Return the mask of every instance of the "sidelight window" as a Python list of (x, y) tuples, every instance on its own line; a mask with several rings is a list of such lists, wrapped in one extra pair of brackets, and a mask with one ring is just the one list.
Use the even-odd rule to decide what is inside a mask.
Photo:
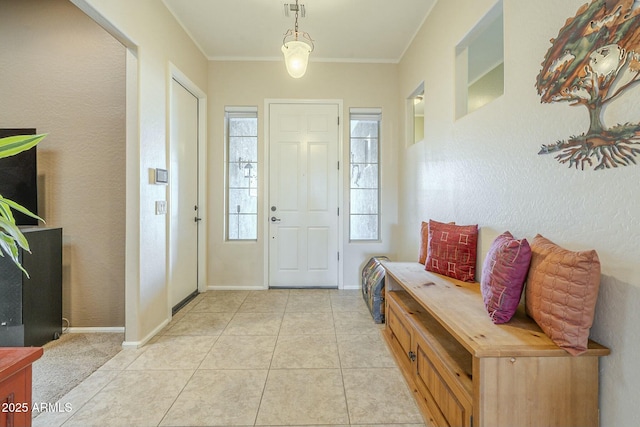
[(380, 240), (380, 191), (379, 146), (381, 115), (381, 109), (350, 109), (350, 209), (349, 216), (350, 226), (349, 233), (351, 241), (363, 241)]
[(258, 199), (258, 124), (256, 107), (225, 107), (227, 151), (227, 228), (226, 232), (227, 240), (257, 240), (257, 230), (258, 218), (257, 213)]

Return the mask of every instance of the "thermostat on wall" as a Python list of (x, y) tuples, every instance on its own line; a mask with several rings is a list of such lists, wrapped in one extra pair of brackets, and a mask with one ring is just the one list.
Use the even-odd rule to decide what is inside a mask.
[(158, 184), (167, 184), (168, 182), (168, 172), (166, 169), (162, 169), (156, 168), (155, 171), (155, 183)]

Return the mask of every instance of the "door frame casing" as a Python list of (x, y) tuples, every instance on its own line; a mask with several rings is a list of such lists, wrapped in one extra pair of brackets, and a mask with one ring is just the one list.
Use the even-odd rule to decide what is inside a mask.
[(270, 254), (269, 245), (269, 228), (270, 166), (270, 105), (275, 104), (304, 105), (337, 105), (338, 109), (338, 160), (340, 163), (340, 167), (337, 171), (338, 175), (338, 206), (340, 210), (340, 214), (338, 217), (338, 245), (337, 250), (340, 255), (338, 263), (338, 273), (337, 281), (338, 289), (344, 289), (343, 277), (344, 255), (344, 220), (346, 211), (344, 208), (344, 179), (343, 128), (344, 124), (343, 115), (343, 99), (273, 99), (269, 98), (264, 100), (264, 150), (263, 155), (266, 162), (261, 175), (264, 183), (263, 199), (262, 208), (266, 215), (263, 215), (264, 245), (263, 249), (264, 257), (264, 268), (263, 277), (264, 289), (268, 289), (270, 285), (270, 277), (269, 270), (270, 266), (269, 259)]
[[(207, 95), (177, 67), (169, 61), (169, 71), (167, 81), (167, 91), (168, 95), (166, 130), (167, 140), (167, 164), (170, 164), (171, 142), (171, 125), (172, 79), (176, 81), (197, 98), (198, 104), (198, 216), (203, 219), (199, 222), (197, 231), (198, 239), (197, 250), (198, 254), (197, 273), (197, 289), (199, 293), (207, 290), (206, 264), (207, 256), (206, 252), (207, 232), (206, 192), (207, 188), (206, 174), (207, 162), (207, 134), (206, 130), (207, 110)], [(172, 310), (170, 282), (171, 277), (170, 255), (172, 234), (171, 232), (170, 215), (167, 215), (166, 225), (167, 229), (167, 284), (166, 288), (167, 294), (167, 305), (168, 319), (172, 319)], [(167, 199), (170, 204), (170, 186), (167, 190)], [(171, 186), (171, 175), (168, 182)]]

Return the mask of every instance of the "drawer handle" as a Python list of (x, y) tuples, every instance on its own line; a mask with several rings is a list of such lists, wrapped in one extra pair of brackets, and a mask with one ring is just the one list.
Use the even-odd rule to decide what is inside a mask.
[(416, 359), (416, 353), (412, 351), (410, 351), (409, 350), (408, 355), (411, 361), (415, 361)]

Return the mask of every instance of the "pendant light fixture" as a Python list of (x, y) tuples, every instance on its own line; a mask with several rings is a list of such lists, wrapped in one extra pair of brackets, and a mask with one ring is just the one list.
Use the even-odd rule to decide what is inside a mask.
[(285, 34), (283, 40), (283, 44), (281, 49), (283, 53), (287, 70), (290, 76), (294, 78), (301, 78), (306, 72), (308, 63), (309, 55), (314, 49), (313, 41), (307, 32), (298, 31), (298, 20), (299, 12), (305, 17), (305, 12), (304, 5), (299, 5), (297, 0), (295, 4), (285, 4), (285, 13), (288, 17), (288, 10), (295, 11), (295, 25), (294, 29), (289, 29)]

